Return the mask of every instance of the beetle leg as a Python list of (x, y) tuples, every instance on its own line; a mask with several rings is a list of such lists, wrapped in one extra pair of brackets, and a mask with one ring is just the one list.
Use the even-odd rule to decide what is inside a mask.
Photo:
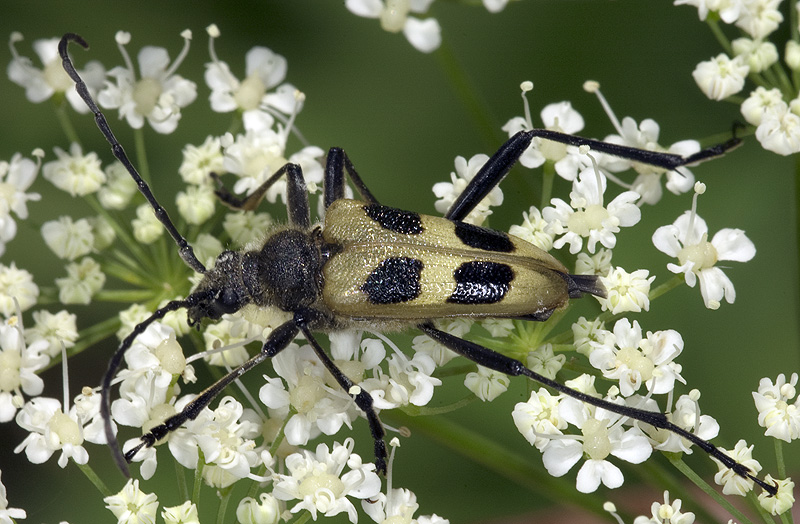
[(310, 228), (310, 209), (307, 190), (301, 167), (297, 164), (287, 163), (273, 174), (254, 191), (246, 197), (241, 199), (232, 194), (228, 189), (224, 187), (218, 175), (214, 173), (210, 174), (218, 186), (214, 193), (224, 204), (233, 209), (251, 211), (256, 209), (263, 199), (268, 189), (285, 175), (287, 179), (287, 207), (289, 222), (293, 225), (305, 229)]
[(370, 203), (379, 203), (366, 186), (358, 174), (349, 158), (342, 148), (332, 147), (328, 152), (324, 177), (324, 203), (326, 210), (334, 201), (345, 197), (345, 180), (344, 175), (347, 174), (361, 197), (361, 198)]
[(737, 462), (711, 443), (670, 422), (665, 414), (658, 412), (653, 412), (617, 404), (577, 391), (528, 369), (520, 362), (483, 346), (463, 339), (435, 328), (432, 323), (428, 322), (417, 326), (421, 331), (437, 342), (481, 366), (512, 376), (522, 375), (564, 394), (583, 402), (630, 419), (637, 420), (659, 429), (664, 429), (690, 441), (743, 478), (752, 480), (769, 493), (776, 493), (776, 487), (756, 477), (749, 468)]
[(131, 462), (138, 451), (144, 447), (150, 447), (189, 420), (194, 420), (224, 388), (260, 363), (276, 355), (288, 346), (297, 335), (300, 330), (294, 320), (289, 320), (272, 331), (264, 343), (260, 352), (204, 390), (178, 413), (168, 418), (161, 424), (151, 429), (149, 433), (142, 436), (139, 444), (125, 453), (124, 457), (127, 462)]
[(584, 138), (546, 129), (534, 129), (529, 131), (520, 131), (507, 140), (490, 159), (486, 162), (445, 214), (445, 218), (458, 221), (463, 220), (483, 199), (493, 189), (502, 181), (516, 162), (528, 147), (535, 137), (575, 146), (589, 146), (592, 150), (669, 170), (715, 158), (740, 145), (741, 141), (735, 137), (724, 143), (707, 148), (687, 157), (663, 152), (646, 150)]
[(301, 324), (300, 328), (303, 333), (326, 368), (346, 392), (353, 397), (356, 404), (366, 415), (374, 442), (375, 463), (377, 471), (381, 474), (386, 474), (386, 467), (387, 452), (384, 440), (385, 431), (374, 407), (371, 395), (353, 383), (334, 363), (312, 335), (308, 328)]

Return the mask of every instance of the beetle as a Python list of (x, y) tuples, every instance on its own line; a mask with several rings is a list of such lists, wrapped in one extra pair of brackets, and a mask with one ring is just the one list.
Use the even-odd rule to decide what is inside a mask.
[[(211, 269), (203, 266), (130, 161), (72, 63), (67, 50), (70, 41), (89, 48), (81, 36), (69, 32), (58, 43), (63, 66), (95, 118), (115, 157), (123, 164), (177, 246), (184, 263), (204, 277), (187, 298), (170, 301), (132, 329), (113, 355), (101, 385), (101, 409), (107, 440), (119, 468), (128, 477), (127, 465), (141, 448), (151, 446), (187, 421), (192, 420), (230, 383), (254, 367), (285, 349), (301, 333), (329, 372), (366, 416), (374, 443), (376, 470), (386, 473), (385, 433), (369, 393), (356, 386), (334, 363), (313, 335), (348, 329), (396, 330), (414, 326), (433, 340), (484, 367), (513, 376), (523, 376), (589, 404), (674, 433), (692, 442), (742, 477), (750, 479), (774, 496), (778, 488), (765, 482), (709, 442), (670, 422), (665, 414), (620, 405), (582, 393), (532, 371), (518, 361), (483, 346), (435, 328), (434, 318), (509, 318), (544, 321), (570, 299), (587, 294), (606, 296), (596, 275), (572, 275), (556, 258), (523, 240), (508, 234), (462, 222), (484, 197), (501, 182), (535, 137), (575, 146), (586, 146), (597, 151), (670, 170), (719, 156), (740, 144), (737, 138), (686, 157), (628, 147), (542, 129), (517, 132), (496, 151), (441, 218), (383, 206), (369, 190), (342, 148), (329, 149), (324, 175), (324, 224), (311, 223), (309, 201), (301, 167), (288, 162), (243, 200), (226, 191), (217, 177), (217, 195), (224, 204), (239, 209), (254, 209), (272, 184), (286, 177), (288, 224), (269, 232), (259, 249), (221, 252)], [(148, 326), (172, 311), (186, 308), (190, 325), (197, 325), (204, 319), (215, 320), (248, 307), (280, 309), (292, 316), (269, 334), (258, 353), (202, 392), (177, 413), (141, 437), (140, 443), (123, 455), (113, 434), (110, 415), (110, 385), (127, 349)], [(362, 200), (345, 199), (346, 176)]]

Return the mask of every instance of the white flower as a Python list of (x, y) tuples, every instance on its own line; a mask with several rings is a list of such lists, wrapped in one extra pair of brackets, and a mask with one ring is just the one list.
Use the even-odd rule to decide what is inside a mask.
[(779, 515), (787, 511), (794, 505), (795, 499), (793, 494), (794, 482), (789, 478), (782, 480), (777, 480), (767, 473), (764, 480), (766, 483), (776, 485), (778, 489), (777, 494), (773, 496), (764, 490), (759, 494), (758, 499), (761, 506), (773, 515)]
[(57, 220), (49, 221), (44, 223), (41, 229), (42, 237), (48, 246), (58, 258), (72, 261), (91, 252), (93, 248), (94, 238), (91, 225), (87, 219), (80, 219), (74, 223), (70, 216), (62, 216)]
[(42, 352), (49, 356), (53, 357), (61, 352), (62, 347), (69, 348), (73, 347), (78, 337), (75, 315), (64, 310), (54, 314), (44, 310), (33, 311), (34, 327), (25, 330), (25, 337), (32, 342), (41, 340), (45, 341), (47, 345)]
[[(5, 524), (12, 524), (12, 519), (23, 519), (27, 518), (25, 510), (17, 508), (9, 508), (5, 485), (0, 481), (0, 523)], [(0, 470), (0, 476), (2, 473)]]
[(559, 403), (563, 397), (563, 394), (553, 395), (543, 387), (537, 391), (532, 392), (528, 401), (516, 404), (512, 413), (512, 417), (516, 426), (525, 439), (541, 451), (551, 440), (548, 435), (562, 435), (562, 430), (567, 428), (567, 422), (561, 415), (559, 409)]
[[(74, 88), (74, 84), (62, 67), (62, 62), (58, 52), (59, 38), (34, 40), (33, 48), (43, 65), (42, 69), (35, 68), (29, 58), (21, 56), (16, 51), (15, 44), (23, 39), (22, 35), (17, 32), (13, 32), (8, 43), (13, 57), (8, 66), (7, 72), (11, 81), (25, 89), (27, 99), (34, 103), (40, 103), (50, 98), (57, 93), (66, 95), (67, 99), (75, 111), (86, 114), (89, 110)], [(78, 71), (86, 84), (92, 97), (102, 87), (105, 74), (104, 67), (97, 61), (89, 61), (83, 69)]]
[(684, 273), (687, 285), (694, 287), (698, 279), (705, 306), (710, 309), (717, 309), (723, 296), (728, 303), (733, 303), (735, 299), (735, 290), (731, 281), (720, 268), (716, 266), (718, 261), (727, 260), (745, 262), (753, 258), (756, 252), (755, 246), (745, 235), (744, 231), (737, 229), (723, 229), (716, 233), (709, 243), (708, 239), (708, 229), (704, 220), (693, 211), (687, 211), (671, 225), (659, 227), (651, 237), (655, 247), (666, 254), (677, 258), (680, 265), (669, 263), (666, 267), (675, 274)]
[(737, 56), (743, 56), (750, 68), (750, 72), (759, 73), (767, 69), (777, 62), (779, 58), (778, 52), (776, 47), (772, 42), (768, 42), (753, 40), (746, 38), (737, 38), (732, 43), (732, 49)]
[(348, 10), (357, 15), (368, 18), (378, 18), (384, 30), (395, 33), (402, 31), (410, 43), (418, 50), (425, 53), (432, 52), (441, 45), (441, 29), (436, 19), (430, 18), (423, 20), (414, 17), (408, 16), (409, 12), (414, 13), (426, 13), (433, 0), (346, 0), (345, 4)]
[(791, 70), (796, 71), (800, 70), (800, 42), (793, 40), (789, 39), (786, 43), (784, 56), (784, 60)]
[(582, 437), (552, 439), (544, 448), (543, 463), (550, 474), (557, 477), (563, 476), (584, 456), (588, 457), (577, 475), (576, 488), (583, 493), (590, 493), (595, 491), (601, 483), (612, 489), (621, 486), (624, 479), (620, 469), (605, 459), (610, 455), (637, 464), (646, 460), (653, 450), (644, 434), (636, 427), (625, 430), (616, 422), (620, 416), (587, 405), (575, 399), (569, 397), (563, 399), (559, 406), (560, 413), (567, 421), (581, 430)]
[(742, 90), (746, 77), (749, 72), (749, 67), (740, 55), (731, 60), (726, 54), (722, 53), (708, 61), (700, 62), (692, 73), (697, 84), (705, 95), (710, 99), (719, 101), (737, 93)]
[(620, 393), (627, 398), (634, 393), (644, 384), (651, 393), (660, 394), (672, 391), (675, 380), (684, 381), (680, 375), (681, 367), (671, 361), (683, 350), (683, 340), (675, 330), (648, 332), (647, 338), (643, 338), (641, 328), (635, 320), (632, 325), (628, 319), (620, 319), (614, 326), (613, 334), (604, 337), (604, 344), (596, 346), (589, 356), (591, 365), (601, 371), (604, 377), (619, 381)]
[(0, 325), (0, 422), (7, 422), (13, 419), (18, 410), (23, 404), (24, 400), (22, 396), (23, 391), (27, 396), (37, 396), (42, 393), (44, 385), (43, 381), (37, 373), (49, 363), (49, 357), (44, 352), (47, 347), (47, 342), (42, 340), (36, 341), (28, 345), (25, 339), (19, 317), (13, 316)]
[(776, 110), (781, 111), (782, 107), (786, 108), (786, 103), (783, 101), (782, 94), (778, 88), (767, 89), (762, 86), (758, 86), (742, 104), (740, 109), (741, 113), (747, 122), (755, 126), (759, 126), (765, 113), (771, 110)]
[(89, 304), (92, 297), (103, 287), (106, 278), (99, 264), (90, 257), (85, 257), (78, 263), (71, 263), (66, 266), (67, 277), (58, 278), (54, 281), (59, 289), (59, 301), (64, 304)]
[(556, 197), (550, 201), (553, 206), (544, 208), (542, 215), (551, 226), (553, 233), (561, 236), (555, 240), (554, 247), (558, 249), (569, 243), (571, 253), (575, 254), (582, 249), (584, 238), (588, 238), (587, 248), (590, 253), (595, 253), (597, 242), (612, 250), (616, 244), (615, 233), (619, 232), (621, 227), (628, 227), (640, 222), (641, 212), (635, 203), (639, 198), (638, 193), (631, 191), (623, 192), (612, 200), (608, 205), (604, 207), (603, 198), (607, 184), (606, 177), (590, 168), (581, 172), (573, 184), (573, 188), (570, 194), (570, 204)]
[(251, 497), (246, 497), (241, 500), (236, 510), (237, 521), (241, 524), (276, 524), (280, 521), (281, 513), (277, 499), (268, 493), (261, 493), (259, 496), (260, 503)]
[(196, 505), (190, 501), (186, 500), (182, 505), (170, 507), (165, 507), (161, 514), (165, 524), (200, 524), (198, 512)]
[(211, 351), (215, 349), (232, 346), (228, 349), (208, 355), (205, 359), (210, 365), (234, 367), (241, 365), (250, 357), (243, 342), (260, 337), (264, 327), (251, 323), (238, 315), (224, 315), (220, 321), (207, 326), (202, 334), (205, 342), (206, 351)]
[(705, 20), (710, 12), (716, 12), (723, 21), (729, 24), (734, 22), (739, 18), (742, 2), (739, 0), (675, 0), (673, 5), (690, 5), (697, 8), (700, 20)]
[[(567, 153), (574, 149), (565, 144), (540, 138), (534, 138), (528, 148), (524, 151), (519, 160), (522, 165), (529, 168), (535, 168), (541, 166), (546, 161), (554, 162), (557, 174), (568, 180), (575, 179), (574, 159)], [(576, 134), (584, 128), (584, 121), (581, 115), (572, 107), (570, 102), (565, 101), (546, 105), (541, 111), (540, 116), (545, 129), (568, 134)], [(533, 123), (526, 117), (515, 117), (508, 121), (502, 128), (510, 137), (521, 131), (528, 131), (533, 129)]]
[[(742, 477), (713, 457), (711, 458), (719, 465), (719, 470), (715, 475), (714, 479), (717, 484), (723, 486), (723, 494), (728, 495), (737, 495), (744, 496), (753, 489), (754, 483), (752, 479)], [(755, 475), (763, 468), (758, 461), (752, 458), (753, 445), (748, 446), (744, 440), (739, 440), (733, 450), (719, 449), (724, 453), (740, 464), (746, 467)]]
[[(440, 182), (433, 185), (433, 192), (436, 197), (435, 208), (440, 213), (446, 213), (470, 182), (485, 164), (489, 157), (483, 154), (476, 154), (468, 160), (461, 156), (457, 156), (455, 160), (455, 171), (450, 174), (451, 182)], [(490, 207), (502, 205), (503, 199), (502, 190), (496, 185), (475, 207), (462, 221), (480, 226), (491, 213)]]
[(35, 464), (45, 463), (59, 449), (61, 453), (57, 464), (62, 468), (66, 467), (68, 461), (71, 457), (77, 464), (86, 464), (88, 460), (88, 453), (82, 445), (84, 441), (83, 432), (74, 407), (67, 414), (63, 413), (60, 402), (55, 399), (44, 397), (36, 397), (25, 404), (16, 417), (16, 421), (19, 426), (30, 433), (14, 450), (16, 454), (24, 450), (29, 461)]
[(137, 217), (131, 221), (131, 228), (133, 229), (134, 237), (138, 242), (145, 244), (150, 244), (164, 234), (164, 227), (156, 216), (150, 204), (146, 203), (137, 207), (136, 212)]
[(103, 498), (107, 508), (118, 518), (118, 524), (153, 524), (155, 523), (158, 506), (157, 496), (153, 493), (145, 493), (139, 489), (139, 479), (129, 479), (121, 491), (115, 495)]
[(202, 185), (200, 186), (188, 186), (185, 191), (179, 192), (176, 198), (176, 202), (180, 215), (185, 219), (188, 224), (195, 225), (202, 224), (214, 214), (217, 200), (210, 185)]
[(98, 191), (98, 200), (104, 208), (118, 210), (124, 209), (129, 203), (134, 194), (137, 193), (137, 185), (127, 170), (120, 162), (116, 161), (108, 165), (104, 171), (106, 175), (106, 182)]
[[(688, 395), (682, 395), (676, 403), (675, 409), (668, 416), (673, 423), (702, 439), (709, 441), (719, 435), (719, 424), (713, 417), (700, 413), (699, 404), (700, 392), (694, 388)], [(650, 426), (645, 426), (645, 430), (655, 443), (655, 449), (676, 453), (692, 454), (692, 443), (684, 438), (664, 429), (657, 429)], [(636, 407), (655, 412), (660, 410), (655, 402), (651, 399)], [(633, 401), (637, 397), (632, 397)]]
[(566, 360), (566, 356), (562, 354), (555, 355), (552, 344), (546, 344), (527, 354), (526, 361), (527, 367), (533, 371), (550, 379), (554, 380), (557, 374), (563, 366)]
[(575, 347), (577, 352), (589, 356), (596, 344), (604, 344), (604, 339), (612, 333), (603, 329), (604, 323), (598, 319), (588, 320), (584, 317), (580, 317), (572, 326)]
[(464, 385), (478, 397), (481, 401), (492, 401), (507, 390), (510, 383), (510, 378), (503, 373), (489, 369), (479, 365), (477, 372), (470, 372), (465, 376)]
[(17, 307), (23, 312), (27, 310), (36, 303), (39, 295), (39, 288), (33, 281), (33, 275), (29, 272), (23, 269), (18, 269), (13, 261), (8, 267), (0, 262), (0, 313), (7, 318), (16, 313)]
[(234, 247), (242, 247), (255, 240), (263, 239), (266, 231), (272, 226), (274, 222), (271, 216), (267, 213), (240, 212), (238, 213), (233, 212), (225, 214), (223, 221), (223, 228), (225, 232), (230, 238)]
[[(421, 352), (430, 356), (433, 360), (436, 366), (442, 366), (457, 356), (455, 352), (443, 346), (426, 335), (417, 335), (412, 342), (412, 348), (417, 352)], [(466, 319), (453, 319), (455, 320), (436, 321), (434, 324), (437, 329), (444, 331), (451, 335), (461, 338), (469, 331), (473, 321)]]
[(791, 111), (784, 102), (765, 109), (761, 117), (761, 121), (756, 130), (756, 137), (765, 149), (786, 156), (800, 151), (800, 116)]
[(365, 390), (372, 396), (376, 409), (390, 409), (410, 405), (423, 406), (428, 404), (432, 398), (434, 388), (442, 384), (441, 380), (432, 376), (435, 366), (433, 358), (424, 352), (416, 352), (411, 361), (401, 352), (395, 352), (387, 360), (389, 370), (388, 374), (376, 366), (374, 378), (364, 380), (360, 385)]
[(416, 496), (413, 492), (407, 489), (396, 488), (389, 490), (388, 495), (381, 492), (376, 497), (366, 500), (362, 500), (362, 510), (375, 522), (379, 524), (449, 524), (449, 520), (445, 519), (434, 514), (430, 516), (424, 516), (413, 518), (414, 513), (419, 509)]
[(119, 109), (119, 117), (126, 119), (132, 128), (137, 129), (143, 127), (145, 118), (156, 132), (164, 134), (173, 133), (181, 116), (180, 109), (187, 106), (196, 99), (196, 84), (183, 78), (175, 73), (188, 52), (191, 32), (187, 30), (180, 34), (185, 39), (184, 47), (176, 60), (171, 65), (166, 48), (146, 46), (141, 49), (137, 57), (141, 75), (137, 81), (133, 64), (124, 46), (130, 41), (130, 34), (117, 32), (116, 40), (125, 64), (109, 70), (108, 75), (116, 80), (116, 84), (108, 82), (97, 96), (98, 103), (103, 107), (109, 109)]
[(610, 250), (602, 248), (592, 255), (585, 253), (579, 253), (575, 263), (575, 273), (581, 275), (607, 275), (612, 272), (612, 267), (611, 263), (613, 252)]
[(545, 251), (551, 250), (553, 246), (553, 234), (549, 231), (548, 224), (542, 217), (539, 209), (535, 206), (531, 206), (528, 212), (523, 212), (523, 223), (520, 225), (512, 225), (508, 233), (524, 240)]
[(210, 181), (210, 173), (220, 174), (224, 171), (221, 143), (220, 139), (209, 135), (204, 142), (199, 146), (188, 144), (183, 148), (183, 160), (179, 168), (179, 172), (184, 182), (199, 185), (208, 184)]
[(68, 193), (72, 196), (84, 196), (96, 192), (106, 180), (106, 176), (101, 167), (101, 162), (94, 151), (84, 155), (80, 145), (72, 142), (69, 153), (56, 146), (54, 151), (58, 159), (44, 164), (42, 170), (44, 178), (60, 189)]
[(17, 230), (17, 225), (11, 214), (12, 210), (20, 220), (28, 218), (27, 201), (40, 201), (41, 195), (37, 193), (25, 193), (34, 181), (39, 171), (40, 161), (35, 162), (15, 153), (10, 162), (0, 161), (0, 256), (4, 253), (6, 244), (15, 237)]
[(693, 524), (695, 518), (695, 514), (691, 512), (682, 513), (680, 510), (682, 503), (681, 499), (675, 499), (671, 504), (669, 500), (669, 491), (664, 491), (664, 503), (655, 502), (651, 505), (652, 519), (645, 516), (639, 516), (635, 518), (634, 524)]
[(753, 392), (753, 396), (759, 415), (758, 421), (760, 426), (767, 428), (765, 435), (780, 439), (788, 442), (800, 438), (800, 398), (790, 403), (796, 396), (796, 386), (798, 382), (798, 373), (793, 373), (788, 384), (784, 374), (779, 374), (774, 384), (769, 378), (761, 378), (757, 392)]
[(628, 274), (622, 267), (616, 267), (606, 276), (599, 278), (607, 291), (607, 298), (596, 297), (600, 303), (603, 311), (609, 310), (614, 314), (626, 312), (634, 312), (649, 311), (650, 302), (649, 297), (650, 286), (656, 276), (650, 276), (648, 270), (640, 269)]
[[(274, 485), (273, 494), (277, 499), (286, 501), (299, 500), (290, 510), (293, 514), (305, 510), (311, 513), (312, 519), (316, 520), (318, 512), (329, 517), (346, 511), (351, 522), (355, 524), (357, 520), (357, 512), (351, 501), (347, 497), (370, 499), (380, 492), (381, 482), (375, 471), (374, 464), (363, 464), (359, 455), (352, 453), (353, 439), (345, 439), (344, 444), (334, 443), (332, 451), (326, 444), (318, 444), (315, 454), (306, 450), (301, 453), (294, 453), (286, 458), (285, 465), (289, 475), (275, 474), (273, 478)], [(342, 473), (346, 465), (350, 471)]]
[(760, 40), (764, 39), (779, 27), (780, 24), (783, 20), (783, 16), (779, 9), (779, 6), (782, 0), (746, 0), (740, 2), (741, 11), (735, 23), (736, 26), (742, 29), (746, 32), (755, 40)]

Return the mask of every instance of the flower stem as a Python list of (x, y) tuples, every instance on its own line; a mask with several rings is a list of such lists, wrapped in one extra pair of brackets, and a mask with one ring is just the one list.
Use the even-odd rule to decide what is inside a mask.
[(76, 132), (67, 113), (67, 109), (68, 105), (65, 98), (62, 98), (61, 101), (54, 104), (55, 112), (60, 125), (70, 143), (81, 143), (79, 137)]
[(105, 484), (94, 471), (92, 467), (88, 464), (76, 464), (78, 467), (95, 487), (96, 487), (103, 497), (107, 497), (114, 494)]
[(233, 485), (228, 487), (221, 490), (220, 491), (222, 495), (218, 509), (217, 516), (217, 523), (221, 524), (225, 522), (225, 515), (227, 508), (233, 489)]
[[(494, 441), (444, 417), (413, 417), (396, 410), (382, 412), (382, 416), (394, 426), (406, 426), (427, 435), (439, 443), (463, 455), (469, 459), (537, 494), (542, 495), (554, 502), (563, 503), (570, 503), (587, 511), (606, 518), (607, 514), (602, 509), (604, 499), (596, 495), (578, 493), (570, 482), (551, 477), (534, 468), (532, 464), (523, 457), (510, 451)], [(623, 520), (632, 521), (632, 517), (625, 516)]]
[(199, 455), (196, 469), (195, 470), (193, 488), (192, 497), (191, 502), (195, 504), (199, 512), (199, 507), (200, 489), (203, 483), (203, 479), (202, 475), (205, 464), (204, 453), (200, 450), (198, 450)]
[(724, 509), (730, 513), (740, 524), (753, 524), (751, 520), (735, 507), (706, 482), (693, 470), (676, 454), (666, 454), (667, 457), (671, 464), (683, 474), (705, 493)]
[[(800, 155), (793, 155), (795, 162), (794, 176), (795, 210), (795, 238), (800, 231)], [(800, 270), (800, 241), (795, 244), (797, 250), (795, 264), (796, 262), (799, 272)]]
[(176, 481), (176, 485), (178, 489), (179, 496), (181, 497), (181, 500), (188, 500), (189, 496), (185, 473), (183, 466), (176, 460), (172, 460), (175, 467)]
[(134, 136), (137, 160), (137, 169), (141, 177), (148, 185), (151, 183), (149, 165), (147, 158), (144, 136), (143, 127), (138, 129), (134, 129)]

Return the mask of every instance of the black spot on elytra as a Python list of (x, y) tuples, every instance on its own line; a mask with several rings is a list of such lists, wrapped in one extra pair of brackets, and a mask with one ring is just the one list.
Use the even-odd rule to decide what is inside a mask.
[(484, 261), (475, 261), (462, 264), (454, 273), (454, 278), (456, 282), (456, 288), (446, 301), (450, 303), (465, 304), (489, 304), (501, 301), (507, 293), (514, 276), (513, 270), (506, 264)]
[(405, 302), (412, 300), (419, 296), (421, 288), (420, 279), (423, 263), (419, 260), (408, 257), (394, 257), (386, 259), (374, 270), (370, 274), (360, 289), (366, 294), (369, 302), (375, 304), (391, 304)]
[(500, 252), (508, 253), (513, 251), (515, 248), (511, 240), (505, 233), (485, 228), (462, 222), (455, 222), (455, 235), (467, 246), (487, 251)]
[(420, 215), (417, 213), (401, 210), (376, 204), (370, 204), (363, 207), (366, 215), (379, 224), (385, 229), (402, 234), (421, 234), (424, 229), (421, 223)]

